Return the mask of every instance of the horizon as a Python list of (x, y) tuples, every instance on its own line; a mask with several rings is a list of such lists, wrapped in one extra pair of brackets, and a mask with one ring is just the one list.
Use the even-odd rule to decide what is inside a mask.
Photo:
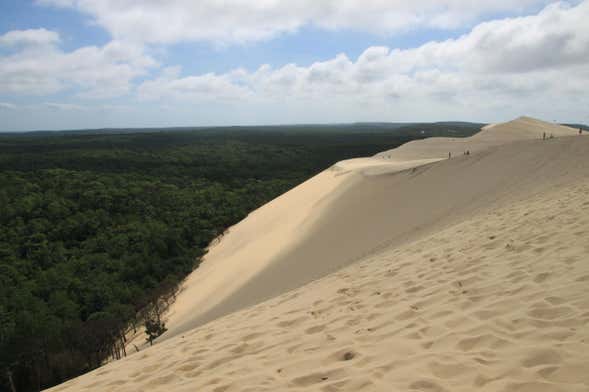
[(517, 117), (519, 113), (562, 123), (589, 124), (589, 74), (585, 71), (589, 62), (589, 0), (553, 1), (548, 0), (502, 1), (484, 4), (421, 0), (408, 4), (398, 1), (384, 3), (377, 1), (337, 3), (330, 0), (323, 5), (278, 1), (256, 6), (232, 0), (220, 7), (206, 0), (197, 7), (190, 1), (174, 0), (163, 5), (157, 3), (73, 0), (6, 0), (0, 12), (0, 132), (28, 132), (56, 130), (301, 125), (313, 124), (394, 123), (455, 121), (495, 123)]
[(303, 123), (285, 123), (241, 124), (213, 125), (154, 126), (138, 127), (115, 127), (93, 128), (77, 128), (55, 129), (35, 129), (12, 131), (0, 131), (0, 134), (46, 133), (61, 132), (109, 131), (112, 130), (180, 130), (226, 128), (256, 128), (279, 127), (332, 127), (343, 126), (366, 125), (404, 125), (427, 124), (460, 123), (488, 125), (488, 123), (477, 121), (445, 120), (443, 121), (404, 121), (400, 122), (388, 121), (372, 121), (350, 122)]
[[(445, 124), (458, 123), (482, 125), (483, 126), (498, 123), (493, 123), (477, 121), (451, 120), (441, 120), (439, 121), (370, 121), (315, 123), (287, 123), (265, 124), (239, 124), (217, 125), (197, 125), (175, 126), (158, 126), (136, 127), (120, 127), (86, 128), (54, 129), (36, 129), (12, 131), (0, 131), (0, 135), (15, 134), (42, 133), (56, 133), (63, 132), (67, 133), (84, 132), (117, 131), (137, 131), (144, 130), (151, 131), (164, 130), (168, 131), (181, 130), (205, 130), (219, 128), (258, 128), (281, 127), (328, 127), (369, 125), (417, 125), (422, 124), (426, 125), (435, 124)], [(558, 122), (537, 119), (545, 122), (558, 124), (568, 126), (580, 126), (583, 128), (589, 128), (589, 123), (578, 123), (570, 121)], [(506, 121), (511, 121), (528, 116), (520, 116)]]

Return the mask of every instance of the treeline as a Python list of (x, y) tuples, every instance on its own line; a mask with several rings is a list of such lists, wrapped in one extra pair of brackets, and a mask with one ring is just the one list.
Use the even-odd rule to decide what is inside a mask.
[[(0, 136), (0, 389), (23, 391), (41, 390), (100, 366), (105, 360), (126, 355), (126, 337), (131, 330), (146, 327), (149, 336), (155, 337), (165, 329), (160, 317), (173, 300), (180, 281), (197, 266), (211, 240), (256, 208), (341, 159), (370, 155), (424, 135), (421, 131), (402, 135), (388, 130), (368, 131), (295, 129), (284, 128), (279, 130), (237, 130), (91, 134), (49, 134)], [(463, 132), (472, 133), (479, 128), (474, 126)]]

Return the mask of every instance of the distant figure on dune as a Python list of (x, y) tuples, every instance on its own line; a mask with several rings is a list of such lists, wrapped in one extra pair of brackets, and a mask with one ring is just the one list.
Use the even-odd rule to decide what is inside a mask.
[(581, 129), (580, 127), (578, 132), (580, 136), (582, 133), (582, 128)]
[(543, 140), (547, 139), (546, 138), (546, 134), (544, 131), (543, 136)]
[(449, 152), (448, 155), (448, 159), (452, 158), (451, 157), (451, 152)]

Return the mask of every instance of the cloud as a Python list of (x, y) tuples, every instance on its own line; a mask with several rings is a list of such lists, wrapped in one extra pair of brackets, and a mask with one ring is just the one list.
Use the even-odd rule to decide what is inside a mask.
[(249, 94), (248, 90), (238, 84), (231, 74), (223, 75), (217, 75), (213, 73), (209, 73), (197, 76), (177, 77), (180, 68), (174, 67), (174, 69), (169, 68), (164, 70), (161, 77), (143, 83), (138, 87), (137, 92), (140, 99), (148, 100), (165, 98), (186, 99), (197, 101), (202, 100), (212, 101), (217, 100), (233, 100), (246, 98)]
[[(0, 53), (0, 93), (3, 98), (18, 94), (43, 95), (61, 92), (74, 97), (43, 99), (50, 102), (26, 106), (19, 105), (16, 111), (0, 103), (3, 118), (22, 119), (20, 112), (25, 109), (59, 119), (74, 118), (93, 123), (112, 116), (129, 124), (174, 123), (233, 123), (367, 121), (371, 120), (504, 119), (524, 113), (552, 119), (579, 118), (580, 111), (589, 106), (589, 12), (589, 0), (574, 6), (564, 2), (551, 3), (533, 15), (506, 18), (473, 24), (469, 32), (453, 39), (429, 42), (414, 48), (400, 49), (383, 46), (368, 47), (357, 57), (344, 53), (309, 64), (262, 65), (252, 70), (237, 68), (229, 72), (185, 73), (177, 66), (163, 68), (155, 77), (149, 76), (158, 65), (146, 52), (144, 42), (175, 42), (181, 40), (219, 40), (230, 43), (264, 39), (311, 24), (324, 29), (359, 29), (385, 33), (402, 29), (460, 24), (507, 8), (508, 1), (480, 2), (463, 2), (456, 0), (400, 2), (371, 0), (365, 2), (341, 0), (336, 8), (332, 1), (283, 3), (278, 0), (245, 1), (225, 0), (222, 10), (194, 18), (193, 2), (171, 1), (166, 11), (155, 1), (145, 2), (145, 20), (136, 25), (127, 11), (136, 9), (138, 2), (131, 0), (91, 2), (82, 0), (60, 0), (60, 6), (103, 9), (105, 13), (90, 13), (98, 23), (106, 27), (111, 8), (121, 11), (119, 23), (107, 28), (114, 34), (114, 40), (103, 46), (88, 46), (69, 51), (63, 50), (57, 33), (44, 35), (52, 39), (33, 38), (19, 30), (1, 35), (8, 50)], [(86, 104), (75, 97), (100, 98), (126, 94), (127, 109)], [(385, 12), (392, 3), (399, 16), (402, 10), (409, 19), (398, 23)], [(207, 0), (199, 3), (205, 11), (215, 8)], [(253, 23), (239, 15), (245, 10), (251, 14)], [(168, 17), (177, 13), (178, 24), (171, 23)], [(438, 5), (443, 8), (435, 18), (432, 10)], [(165, 23), (153, 19), (157, 9)], [(529, 6), (544, 2), (517, 2)], [(347, 18), (355, 10), (357, 18)], [(364, 4), (367, 10), (360, 10), (358, 4)]]
[(224, 0), (170, 0), (166, 1), (120, 0), (38, 0), (39, 4), (72, 8), (89, 15), (117, 39), (154, 43), (170, 43), (182, 41), (207, 41), (217, 43), (236, 43), (257, 41), (272, 38), (281, 34), (293, 32), (307, 26), (333, 31), (346, 30), (360, 31), (381, 34), (390, 34), (420, 28), (452, 29), (472, 24), (483, 17), (504, 12), (516, 13), (547, 4), (548, 0), (505, 0), (483, 1), (448, 0), (336, 0)]
[(57, 44), (60, 40), (59, 34), (56, 32), (47, 30), (43, 28), (38, 29), (20, 30), (10, 31), (0, 36), (0, 46), (9, 46), (32, 45), (48, 45)]
[(62, 111), (84, 111), (88, 109), (87, 107), (81, 105), (65, 103), (48, 102), (43, 104), (45, 107), (50, 109)]
[(17, 109), (17, 106), (11, 103), (5, 102), (0, 102), (0, 110), (13, 110)]
[(536, 15), (498, 20), (479, 24), (468, 34), (457, 39), (440, 42), (432, 42), (418, 48), (398, 52), (399, 57), (404, 57), (405, 67), (416, 69), (423, 67), (461, 67), (464, 71), (483, 73), (493, 72), (498, 73), (525, 72), (585, 63), (589, 62), (589, 29), (584, 21), (589, 15), (589, 1), (574, 7), (569, 7), (564, 3), (556, 3), (548, 6)]
[[(497, 20), (479, 24), (468, 33), (458, 38), (437, 42), (433, 41), (416, 48), (402, 50), (383, 47), (368, 47), (357, 59), (351, 59), (345, 54), (306, 66), (289, 64), (276, 68), (264, 65), (251, 72), (241, 69), (222, 74), (193, 75), (180, 77), (178, 69), (169, 70), (157, 80), (143, 82), (137, 89), (142, 99), (189, 101), (193, 99), (210, 101), (247, 98), (244, 104), (264, 103), (268, 104), (306, 102), (309, 107), (323, 107), (334, 113), (337, 107), (355, 107), (355, 114), (362, 109), (376, 108), (385, 113), (392, 104), (396, 109), (421, 113), (428, 108), (432, 111), (457, 110), (489, 110), (504, 106), (523, 107), (522, 102), (540, 107), (588, 103), (589, 79), (589, 26), (585, 21), (589, 19), (589, 1), (573, 7), (561, 2), (548, 6), (535, 15)], [(553, 96), (559, 103), (542, 102), (539, 97)]]
[(117, 41), (113, 41), (101, 47), (93, 46), (82, 47), (67, 53), (54, 44), (58, 43), (57, 33), (41, 29), (35, 30), (14, 31), (10, 31), (2, 36), (5, 42), (20, 43), (35, 43), (34, 47), (24, 46), (12, 53), (0, 57), (0, 93), (9, 94), (42, 95), (54, 93), (64, 90), (77, 90), (80, 96), (89, 97), (106, 97), (126, 94), (131, 90), (133, 78), (146, 74), (148, 69), (156, 65), (155, 60), (145, 54), (141, 46)]

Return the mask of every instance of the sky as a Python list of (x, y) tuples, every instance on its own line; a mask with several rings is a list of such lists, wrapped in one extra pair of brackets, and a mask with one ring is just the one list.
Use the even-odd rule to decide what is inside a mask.
[(482, 1), (458, 0), (85, 0), (0, 0), (0, 131), (140, 127), (334, 123), (360, 122), (462, 121), (499, 122), (526, 115), (550, 121), (589, 123), (589, 1), (505, 0)]

